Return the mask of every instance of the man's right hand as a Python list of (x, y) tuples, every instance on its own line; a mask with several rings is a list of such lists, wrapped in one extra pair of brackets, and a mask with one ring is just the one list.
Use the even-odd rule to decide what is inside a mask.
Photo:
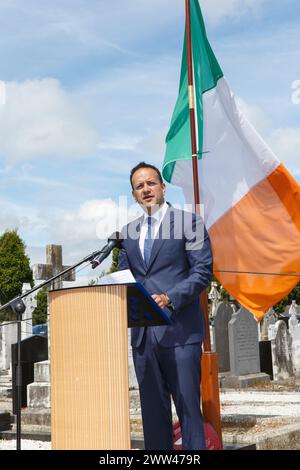
[(152, 297), (156, 302), (159, 306), (161, 308), (163, 308), (169, 305), (167, 304), (170, 304), (170, 300), (166, 294), (153, 294)]

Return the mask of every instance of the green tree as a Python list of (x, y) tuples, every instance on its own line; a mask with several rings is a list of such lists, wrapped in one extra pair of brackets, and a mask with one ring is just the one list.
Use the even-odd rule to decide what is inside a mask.
[[(30, 261), (28, 257), (25, 253), (25, 245), (15, 229), (14, 231), (6, 231), (0, 238), (0, 302), (2, 305), (14, 298), (22, 293), (22, 287), (23, 283), (30, 283), (31, 287), (33, 284), (33, 279), (32, 272), (30, 268)], [(9, 308), (0, 313), (0, 321), (13, 319), (14, 315)]]
[(276, 313), (280, 313), (284, 312), (286, 306), (292, 304), (292, 300), (295, 300), (298, 305), (300, 305), (300, 283), (298, 283), (288, 296), (285, 297), (273, 307)]
[(46, 286), (39, 290), (39, 291), (36, 297), (37, 302), (37, 306), (33, 312), (32, 317), (32, 323), (33, 325), (45, 323), (47, 322), (47, 311), (48, 301), (47, 292), (47, 288)]
[(103, 270), (99, 273), (101, 274), (97, 277), (98, 278), (92, 279), (88, 282), (88, 286), (93, 286), (97, 285), (98, 282), (100, 278), (104, 276), (106, 274), (105, 270)]
[[(287, 305), (291, 305), (293, 300), (295, 300), (298, 305), (300, 305), (300, 283), (298, 283), (288, 296), (285, 297), (279, 302), (273, 306), (274, 310), (277, 314), (284, 312), (285, 308)], [(230, 295), (224, 288), (220, 289), (221, 285), (220, 284), (214, 276), (213, 275), (213, 280), (215, 280), (218, 284), (218, 288), (221, 295), (221, 300), (225, 300), (229, 301)]]
[(120, 250), (118, 248), (114, 248), (112, 254), (112, 263), (110, 269), (109, 268), (108, 274), (114, 273), (114, 272), (118, 271), (118, 264), (119, 254)]

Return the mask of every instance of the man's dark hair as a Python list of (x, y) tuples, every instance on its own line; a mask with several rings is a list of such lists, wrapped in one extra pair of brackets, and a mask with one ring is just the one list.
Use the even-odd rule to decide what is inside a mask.
[(131, 171), (130, 176), (130, 181), (132, 188), (133, 189), (132, 179), (135, 172), (143, 168), (150, 168), (156, 171), (160, 181), (160, 183), (163, 183), (163, 179), (161, 173), (158, 168), (151, 164), (146, 163), (144, 162), (140, 162), (139, 164), (134, 167)]

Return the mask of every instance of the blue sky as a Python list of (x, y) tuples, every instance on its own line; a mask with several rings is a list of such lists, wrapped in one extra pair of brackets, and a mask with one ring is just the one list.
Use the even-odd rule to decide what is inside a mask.
[[(102, 245), (106, 233), (102, 227), (110, 226), (112, 215), (116, 212), (119, 195), (130, 197), (128, 174), (131, 167), (142, 159), (161, 166), (164, 154), (164, 140), (177, 96), (184, 26), (184, 0), (34, 0), (0, 0), (0, 81), (5, 82), (6, 104), (0, 104), (0, 233), (7, 229), (17, 228), (25, 241), (32, 263), (45, 261), (45, 245), (51, 243), (63, 244), (65, 262), (71, 263)], [(203, 0), (201, 4), (210, 41), (227, 79), (245, 113), (281, 160), (299, 181), (300, 175), (300, 105), (292, 102), (292, 84), (300, 78), (300, 2), (295, 0)], [(183, 202), (179, 189), (168, 187), (168, 199), (173, 202)]]

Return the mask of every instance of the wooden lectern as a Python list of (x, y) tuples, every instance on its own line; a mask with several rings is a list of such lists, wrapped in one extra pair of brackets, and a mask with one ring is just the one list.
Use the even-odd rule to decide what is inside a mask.
[(51, 368), (51, 422), (52, 450), (72, 450), (89, 449), (102, 450), (131, 449), (129, 405), (128, 354), (128, 327), (154, 325), (170, 323), (168, 316), (161, 310), (142, 286), (138, 284), (82, 287), (56, 290), (49, 292), (50, 306)]

